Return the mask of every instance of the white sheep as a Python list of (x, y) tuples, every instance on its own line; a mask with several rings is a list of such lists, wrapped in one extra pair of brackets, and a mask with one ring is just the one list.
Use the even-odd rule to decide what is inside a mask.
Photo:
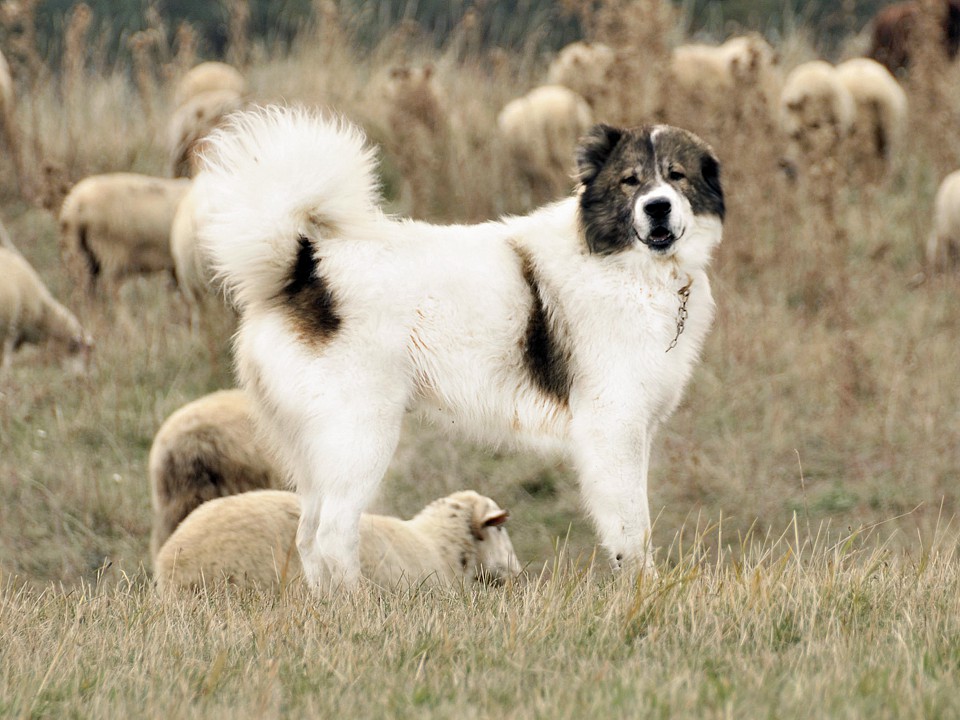
[(218, 294), (209, 261), (200, 248), (198, 230), (198, 219), (203, 206), (203, 184), (207, 175), (201, 173), (193, 179), (189, 190), (180, 202), (175, 213), (170, 233), (170, 248), (173, 258), (175, 274), (178, 286), (190, 309), (192, 328), (198, 327), (202, 308)]
[(16, 101), (13, 77), (8, 63), (4, 55), (0, 52), (0, 127), (2, 127), (3, 139), (7, 151), (13, 162), (15, 172), (23, 194), (27, 189), (23, 187), (27, 179), (21, 151), (22, 139), (19, 132), (16, 116)]
[(181, 521), (198, 506), (212, 499), (256, 489), (283, 487), (282, 477), (258, 443), (253, 426), (252, 411), (248, 398), (241, 390), (223, 390), (206, 395), (183, 406), (168, 417), (155, 435), (148, 458), (148, 470), (154, 519), (150, 550), (153, 556)]
[(100, 281), (113, 285), (127, 275), (165, 270), (173, 272), (173, 261), (170, 250), (170, 231), (176, 208), (190, 186), (189, 180), (173, 180), (129, 173), (112, 173), (87, 177), (73, 187), (64, 200), (60, 213), (61, 249), (65, 257), (77, 268), (76, 273), (85, 275), (88, 288), (93, 290)]
[(616, 61), (616, 55), (613, 49), (603, 43), (578, 41), (565, 45), (549, 65), (547, 79), (548, 85), (561, 85), (579, 94), (595, 109), (599, 107), (607, 93), (611, 90), (610, 72)]
[(942, 270), (956, 265), (960, 258), (960, 169), (946, 176), (940, 184), (935, 197), (933, 228), (929, 236), (926, 249), (927, 259), (931, 269)]
[(818, 60), (800, 64), (787, 75), (780, 97), (780, 124), (788, 139), (790, 159), (809, 165), (826, 161), (836, 154), (847, 140), (855, 119), (855, 106), (853, 97), (842, 82), (835, 68), (825, 61)]
[(498, 129), (507, 149), (530, 184), (537, 202), (553, 198), (570, 189), (574, 155), (577, 139), (593, 125), (593, 114), (589, 105), (580, 95), (565, 87), (557, 85), (546, 85), (535, 88), (525, 95), (509, 102), (500, 112), (497, 119)]
[(907, 96), (897, 80), (883, 65), (869, 58), (855, 58), (839, 64), (836, 69), (840, 81), (850, 93), (854, 101), (855, 114), (850, 133), (849, 150), (853, 166), (861, 171), (867, 179), (878, 179), (886, 172), (901, 143), (906, 126), (907, 106)]
[(241, 109), (244, 104), (243, 95), (232, 89), (206, 90), (193, 96), (178, 107), (171, 118), (168, 130), (168, 145), (171, 173), (173, 177), (191, 177), (196, 171), (196, 159), (205, 137), (222, 123), (226, 116)]
[(763, 37), (755, 33), (731, 38), (721, 45), (689, 44), (674, 48), (670, 62), (670, 75), (674, 85), (668, 89), (681, 93), (684, 101), (689, 102), (692, 98), (699, 101), (722, 102), (727, 101), (739, 82), (758, 86), (771, 101), (776, 79), (773, 69), (777, 62), (776, 52)]
[(54, 298), (30, 264), (16, 251), (5, 246), (0, 248), (0, 350), (0, 367), (8, 369), (14, 349), (25, 343), (38, 343), (49, 341), (63, 348), (70, 355), (84, 360), (94, 343), (72, 313)]
[[(370, 514), (361, 515), (359, 547), (362, 576), (385, 589), (422, 585), (471, 586), (480, 579), (503, 580), (516, 576), (522, 570), (504, 525), (509, 514), (489, 498), (472, 491), (462, 491), (434, 501), (409, 520)], [(285, 586), (292, 582), (302, 582), (302, 569), (296, 543), (301, 504), (296, 493), (263, 489), (206, 502), (191, 513), (163, 545), (155, 560), (155, 574), (160, 590), (203, 587), (220, 579), (242, 586)]]
[(212, 91), (228, 90), (239, 96), (244, 96), (247, 92), (247, 83), (243, 75), (234, 67), (226, 63), (215, 61), (209, 61), (198, 64), (185, 73), (178, 83), (174, 95), (174, 103), (177, 108), (202, 93)]

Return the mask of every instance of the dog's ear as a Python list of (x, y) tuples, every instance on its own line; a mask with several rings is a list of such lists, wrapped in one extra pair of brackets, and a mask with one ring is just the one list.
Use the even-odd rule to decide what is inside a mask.
[(723, 191), (720, 179), (720, 169), (718, 160), (710, 154), (705, 154), (701, 160), (701, 173), (705, 183), (710, 191), (715, 197), (718, 213), (721, 219), (724, 219), (725, 209)]
[(576, 157), (577, 167), (577, 179), (584, 184), (590, 183), (600, 172), (623, 135), (623, 130), (602, 123), (594, 126), (580, 139), (577, 149)]

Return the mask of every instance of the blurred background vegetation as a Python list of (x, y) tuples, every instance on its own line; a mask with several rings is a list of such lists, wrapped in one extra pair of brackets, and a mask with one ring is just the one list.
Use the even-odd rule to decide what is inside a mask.
[[(444, 44), (467, 13), (475, 10), (483, 44), (515, 50), (532, 46), (550, 51), (584, 35), (575, 9), (594, 4), (588, 0), (379, 0), (337, 0), (340, 16), (350, 17), (354, 38), (371, 47), (400, 22), (412, 21), (439, 46)], [(126, 58), (128, 40), (134, 33), (149, 28), (151, 15), (172, 31), (182, 22), (188, 22), (198, 34), (200, 55), (207, 58), (223, 58), (228, 42), (229, 18), (241, 5), (249, 14), (249, 37), (275, 50), (289, 44), (303, 26), (314, 21), (325, 4), (322, 0), (210, 0), (198, 3), (191, 0), (86, 0), (94, 14), (95, 36), (101, 38), (100, 50), (111, 61)], [(673, 0), (685, 20), (688, 35), (718, 40), (744, 30), (758, 30), (774, 42), (796, 30), (804, 30), (821, 53), (828, 56), (835, 52), (842, 38), (860, 33), (878, 8), (890, 2), (880, 0)], [(39, 45), (49, 59), (57, 63), (61, 54), (60, 42), (74, 0), (34, 0)], [(5, 31), (16, 32), (16, 26)]]

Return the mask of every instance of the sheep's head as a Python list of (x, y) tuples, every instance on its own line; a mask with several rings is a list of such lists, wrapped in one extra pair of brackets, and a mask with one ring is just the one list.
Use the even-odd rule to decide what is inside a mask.
[(454, 493), (432, 503), (422, 511), (418, 518), (429, 519), (443, 527), (449, 528), (447, 537), (461, 538), (459, 562), (467, 579), (491, 582), (502, 582), (519, 574), (522, 569), (505, 526), (509, 513), (490, 498), (469, 490)]
[(477, 571), (478, 579), (499, 582), (517, 576), (522, 570), (505, 525), (509, 517), (509, 511), (501, 508), (490, 498), (476, 494), (472, 501), (471, 534), (476, 541), (478, 566)]

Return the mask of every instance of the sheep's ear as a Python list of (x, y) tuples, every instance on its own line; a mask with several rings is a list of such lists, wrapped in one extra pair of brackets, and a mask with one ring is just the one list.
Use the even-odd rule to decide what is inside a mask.
[(471, 529), (475, 538), (479, 540), (483, 540), (483, 532), (486, 528), (498, 526), (504, 524), (509, 517), (509, 511), (498, 508), (493, 509), (477, 506), (471, 525)]
[(509, 511), (504, 509), (499, 509), (487, 514), (483, 519), (482, 525), (485, 527), (494, 527), (505, 524), (509, 518)]
[(594, 126), (580, 140), (576, 151), (577, 172), (578, 181), (585, 184), (589, 183), (600, 173), (623, 134), (623, 130), (602, 123)]

